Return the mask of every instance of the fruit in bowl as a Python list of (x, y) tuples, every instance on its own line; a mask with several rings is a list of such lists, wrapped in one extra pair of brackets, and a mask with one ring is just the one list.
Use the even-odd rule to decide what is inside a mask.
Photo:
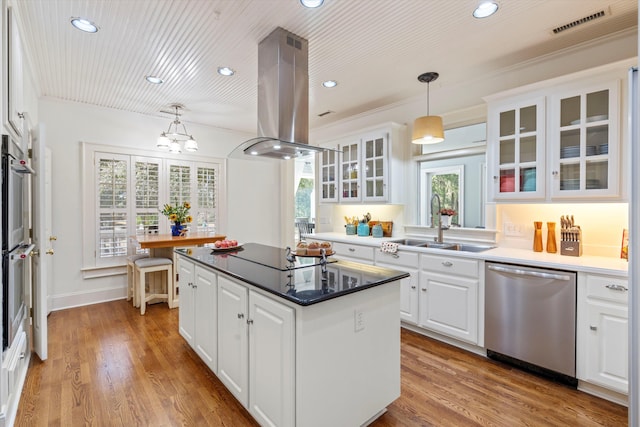
[(231, 240), (226, 239), (222, 240), (219, 240), (215, 242), (214, 243), (214, 247), (218, 249), (220, 249), (233, 248), (238, 246), (238, 244), (237, 240)]

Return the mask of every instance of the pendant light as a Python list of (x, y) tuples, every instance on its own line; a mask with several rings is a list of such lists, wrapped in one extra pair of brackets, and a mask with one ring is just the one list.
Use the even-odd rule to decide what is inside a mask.
[[(190, 152), (194, 152), (198, 150), (198, 146), (192, 135), (188, 134), (185, 125), (178, 120), (180, 115), (179, 111), (185, 107), (180, 104), (172, 104), (171, 106), (175, 111), (175, 119), (171, 122), (167, 131), (162, 132), (157, 141), (157, 147), (161, 149), (168, 150), (172, 153), (181, 153), (182, 149), (178, 141), (184, 141), (184, 149)], [(179, 126), (183, 127), (181, 133)]]
[(444, 141), (444, 137), (443, 122), (441, 116), (429, 116), (429, 84), (438, 78), (439, 74), (435, 72), (427, 72), (418, 76), (418, 80), (423, 83), (427, 83), (427, 115), (418, 118), (414, 121), (412, 143), (417, 144), (434, 144)]

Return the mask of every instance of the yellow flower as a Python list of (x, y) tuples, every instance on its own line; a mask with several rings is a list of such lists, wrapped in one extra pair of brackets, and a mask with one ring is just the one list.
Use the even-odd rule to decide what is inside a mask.
[(188, 215), (186, 218), (186, 223), (191, 223), (193, 219), (191, 215)]
[(184, 204), (183, 204), (186, 209), (190, 209), (191, 207), (190, 203), (185, 201)]
[(176, 221), (177, 219), (177, 215), (174, 213), (173, 213), (169, 215), (169, 220), (172, 221)]

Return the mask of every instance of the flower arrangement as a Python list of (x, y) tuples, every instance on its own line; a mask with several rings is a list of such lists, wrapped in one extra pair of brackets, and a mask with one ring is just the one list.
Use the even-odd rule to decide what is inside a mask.
[(448, 208), (443, 208), (440, 210), (440, 214), (443, 215), (455, 216), (456, 215), (456, 211), (452, 209)]
[(167, 216), (169, 220), (175, 223), (189, 223), (193, 220), (191, 215), (189, 215), (189, 210), (191, 206), (189, 202), (185, 202), (180, 205), (174, 207), (174, 206), (165, 203), (163, 210), (161, 211), (163, 215)]

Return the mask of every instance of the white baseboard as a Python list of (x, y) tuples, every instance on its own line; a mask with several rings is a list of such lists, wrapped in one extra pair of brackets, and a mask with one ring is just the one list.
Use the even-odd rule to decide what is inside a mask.
[(76, 292), (51, 296), (50, 299), (51, 304), (49, 308), (51, 312), (54, 311), (106, 302), (126, 298), (127, 295), (126, 284), (121, 287), (115, 288), (110, 288), (98, 289), (82, 292)]

